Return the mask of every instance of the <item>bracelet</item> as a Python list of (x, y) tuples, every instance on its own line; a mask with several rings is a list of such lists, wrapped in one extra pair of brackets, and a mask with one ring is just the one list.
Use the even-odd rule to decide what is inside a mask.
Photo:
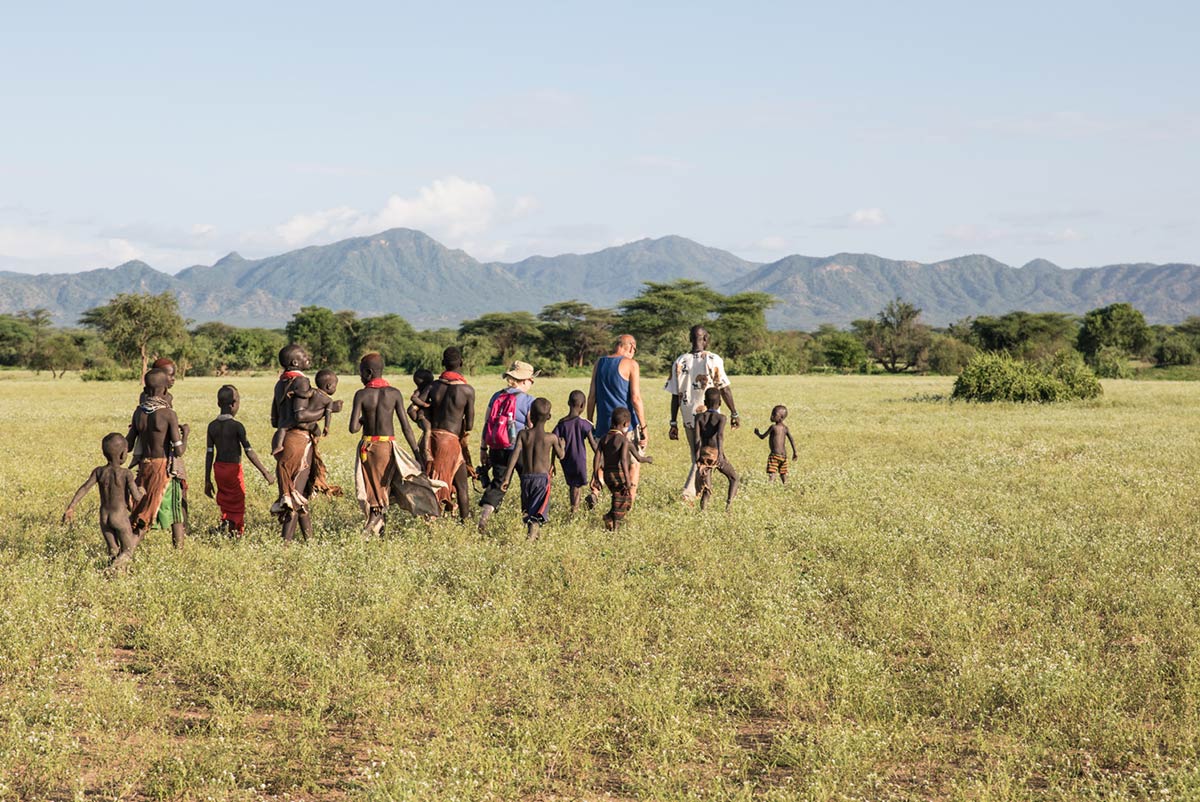
[(730, 417), (733, 419), (738, 419), (740, 416), (738, 412), (734, 411), (732, 411)]
[(678, 424), (676, 420), (672, 420), (671, 422), (670, 420), (670, 427), (676, 427), (679, 425)]

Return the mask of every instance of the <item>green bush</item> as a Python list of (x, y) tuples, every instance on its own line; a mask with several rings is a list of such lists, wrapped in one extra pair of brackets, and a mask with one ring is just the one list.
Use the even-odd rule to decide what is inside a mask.
[(749, 353), (730, 361), (727, 366), (731, 373), (742, 375), (757, 375), (761, 376), (776, 375), (793, 375), (803, 372), (806, 367), (798, 355), (787, 353), (777, 349), (765, 349)]
[(1089, 369), (1065, 356), (1061, 362), (1042, 367), (999, 353), (982, 353), (973, 358), (955, 381), (952, 398), (977, 401), (1040, 402), (1062, 401), (1095, 397), (1101, 391), (1093, 375), (1088, 382)]
[(1103, 391), (1096, 376), (1077, 351), (1070, 349), (1058, 352), (1045, 362), (1043, 368), (1047, 374), (1063, 383), (1066, 387), (1070, 398), (1081, 399), (1097, 398)]
[(1173, 334), (1166, 337), (1157, 347), (1154, 353), (1155, 362), (1160, 366), (1181, 365), (1190, 365), (1197, 361), (1197, 353), (1191, 338), (1181, 334)]
[(138, 379), (138, 371), (113, 365), (90, 367), (81, 373), (80, 378), (84, 381), (129, 381)]
[(935, 373), (943, 375), (956, 375), (962, 371), (976, 353), (976, 349), (970, 344), (950, 336), (934, 333), (928, 353), (928, 369)]
[(1094, 362), (1094, 368), (1096, 375), (1105, 378), (1132, 378), (1132, 373), (1129, 366), (1129, 352), (1117, 346), (1103, 346), (1095, 353)]

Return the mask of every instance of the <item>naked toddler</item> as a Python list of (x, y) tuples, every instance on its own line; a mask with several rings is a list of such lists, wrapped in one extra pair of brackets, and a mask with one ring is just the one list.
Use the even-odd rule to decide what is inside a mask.
[(95, 468), (70, 501), (62, 517), (64, 524), (73, 521), (75, 507), (93, 485), (98, 485), (100, 496), (99, 523), (113, 567), (122, 567), (128, 563), (139, 541), (133, 534), (130, 517), (130, 509), (146, 492), (137, 485), (133, 472), (123, 466), (128, 450), (126, 438), (118, 433), (110, 433), (102, 439), (102, 452), (108, 461), (106, 465)]

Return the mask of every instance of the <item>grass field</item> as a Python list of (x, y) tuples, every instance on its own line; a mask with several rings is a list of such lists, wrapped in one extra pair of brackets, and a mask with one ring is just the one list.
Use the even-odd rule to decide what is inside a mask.
[[(177, 553), (164, 532), (151, 533), (126, 576), (107, 575), (92, 492), (70, 529), (57, 522), (70, 495), (100, 459), (99, 439), (127, 423), (138, 388), (5, 374), (0, 384), (6, 438), (0, 461), (0, 800), (75, 799), (495, 799), (1200, 799), (1200, 552), (1195, 464), (1200, 450), (1200, 399), (1195, 384), (1108, 382), (1098, 402), (1046, 407), (947, 403), (951, 379), (876, 377), (736, 378), (735, 390), (746, 424), (729, 442), (729, 456), (746, 481), (732, 512), (689, 510), (675, 499), (686, 468), (683, 445), (666, 440), (667, 395), (651, 391), (652, 455), (629, 526), (614, 537), (600, 529), (598, 512), (567, 523), (561, 488), (543, 541), (527, 544), (511, 497), (487, 537), (448, 521), (429, 526), (394, 517), (386, 539), (363, 541), (353, 500), (317, 500), (315, 540), (285, 549), (266, 511), (274, 492), (251, 473), (247, 538), (235, 543), (213, 534), (217, 509), (201, 492), (202, 438), (220, 379), (186, 379), (175, 386), (176, 408), (198, 433), (189, 456), (193, 538)], [(765, 483), (765, 446), (750, 433), (775, 403), (787, 403), (801, 456), (786, 488)], [(271, 378), (238, 379), (251, 440), (265, 452)], [(324, 448), (335, 481), (350, 487), (353, 443), (342, 414)], [(538, 383), (560, 413), (574, 379)], [(477, 378), (482, 393), (500, 382)]]

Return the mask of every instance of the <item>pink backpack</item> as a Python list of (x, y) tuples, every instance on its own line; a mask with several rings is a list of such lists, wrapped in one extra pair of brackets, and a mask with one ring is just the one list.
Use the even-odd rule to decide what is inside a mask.
[(517, 393), (504, 392), (492, 402), (485, 421), (483, 438), (485, 446), (489, 448), (504, 450), (510, 449), (515, 445), (516, 431)]

